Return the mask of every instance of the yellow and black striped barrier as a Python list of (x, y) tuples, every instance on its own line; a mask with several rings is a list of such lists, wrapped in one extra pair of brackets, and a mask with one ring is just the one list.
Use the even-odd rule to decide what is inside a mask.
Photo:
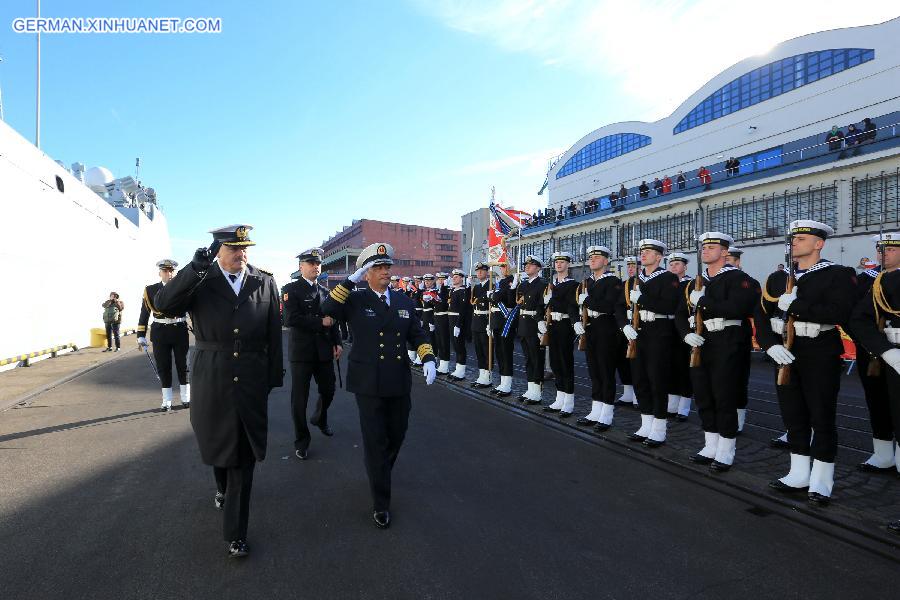
[(72, 343), (45, 349), (0, 360), (0, 367), (13, 363), (26, 362), (34, 358), (48, 354), (55, 354), (62, 350), (70, 348), (74, 351), (78, 349), (76, 345)]

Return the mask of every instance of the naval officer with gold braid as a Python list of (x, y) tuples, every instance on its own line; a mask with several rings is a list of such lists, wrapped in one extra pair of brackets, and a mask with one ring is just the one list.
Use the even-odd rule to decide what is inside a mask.
[[(356, 395), (364, 446), (365, 461), (373, 500), (373, 517), (377, 527), (386, 528), (390, 526), (391, 473), (407, 430), (410, 407), (411, 373), (409, 357), (406, 352), (407, 342), (414, 347), (422, 362), (427, 385), (433, 383), (436, 375), (435, 357), (415, 310), (415, 303), (403, 292), (388, 289), (393, 261), (393, 248), (387, 243), (376, 243), (365, 248), (357, 260), (357, 271), (334, 288), (322, 306), (323, 312), (339, 321), (348, 322), (355, 338), (349, 353), (346, 390)], [(354, 289), (363, 279), (368, 285), (368, 289)]]

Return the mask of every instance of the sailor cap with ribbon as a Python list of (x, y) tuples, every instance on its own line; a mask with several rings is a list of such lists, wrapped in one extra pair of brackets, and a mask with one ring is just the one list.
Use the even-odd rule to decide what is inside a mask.
[(731, 246), (728, 250), (728, 254), (733, 257), (738, 258), (740, 258), (744, 251), (743, 249), (736, 246)]
[(416, 281), (421, 281), (423, 280), (423, 276), (419, 275), (414, 275), (413, 278)]
[(543, 261), (539, 258), (533, 255), (527, 255), (524, 260), (524, 265), (533, 264), (539, 267), (543, 268)]
[(625, 259), (626, 264), (637, 264), (638, 261), (636, 256), (627, 256)]
[(595, 245), (587, 248), (586, 253), (588, 258), (596, 255), (600, 255), (609, 258), (611, 254), (610, 249), (605, 246), (599, 245)]
[(457, 268), (451, 271), (451, 274), (457, 276), (465, 277), (466, 273), (461, 269)]
[(698, 236), (697, 241), (703, 244), (718, 244), (728, 249), (734, 242), (733, 237), (722, 232), (714, 231), (709, 231), (703, 233)]
[(405, 283), (410, 283), (412, 280), (412, 278), (408, 276), (405, 276), (401, 278), (401, 281)]
[(573, 258), (572, 254), (568, 252), (564, 252), (560, 251), (561, 252), (554, 252), (551, 257), (551, 260), (555, 262), (555, 261), (560, 260), (564, 260), (568, 262), (572, 262)]
[(443, 279), (447, 279), (449, 276), (449, 274), (445, 272), (437, 272), (435, 275), (436, 278)]
[(671, 252), (667, 257), (668, 262), (679, 261), (686, 263), (690, 262), (688, 256), (683, 253), (679, 252)]
[(255, 245), (255, 242), (249, 239), (249, 231), (253, 229), (253, 225), (241, 224), (233, 224), (210, 231), (209, 233), (213, 234), (215, 240), (226, 246), (235, 246), (242, 247)]
[(178, 267), (179, 263), (171, 259), (164, 259), (157, 262), (156, 265), (160, 270), (173, 270)]
[(900, 246), (900, 232), (885, 232), (884, 234), (872, 236), (872, 240), (876, 243), (876, 247), (887, 246)]
[(474, 268), (475, 271), (482, 270), (489, 270), (489, 267), (487, 263), (479, 261), (480, 262), (475, 263)]
[(427, 273), (421, 278), (425, 281), (432, 281), (435, 279), (435, 275), (431, 273)]
[(396, 275), (392, 275), (390, 278), (391, 283), (392, 282), (396, 282), (400, 281), (400, 277)]
[(665, 254), (667, 250), (667, 246), (664, 242), (649, 238), (640, 240), (639, 249), (643, 250), (647, 249), (654, 250), (662, 254)]
[(375, 243), (366, 247), (362, 252), (357, 259), (356, 264), (357, 269), (367, 265), (375, 266), (380, 265), (393, 265), (393, 258), (394, 250), (391, 245), (384, 243)]
[(322, 257), (324, 254), (324, 250), (320, 248), (310, 248), (302, 252), (296, 257), (299, 261), (304, 262), (311, 262), (320, 264), (322, 261)]
[(791, 235), (805, 234), (817, 236), (824, 240), (830, 236), (834, 235), (834, 229), (824, 223), (811, 220), (795, 220), (790, 223), (789, 229)]

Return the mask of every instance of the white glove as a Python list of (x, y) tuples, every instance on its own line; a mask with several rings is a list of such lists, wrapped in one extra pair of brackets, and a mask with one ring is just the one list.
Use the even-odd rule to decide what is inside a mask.
[(894, 348), (889, 350), (888, 350), (881, 355), (885, 362), (897, 372), (900, 373), (900, 348)]
[(783, 366), (791, 364), (795, 359), (794, 355), (786, 348), (782, 345), (778, 344), (769, 348), (766, 352), (776, 363)]
[(705, 288), (701, 288), (700, 290), (695, 290), (690, 292), (689, 300), (692, 305), (696, 306), (700, 298), (702, 298), (705, 294)]
[(579, 294), (577, 302), (579, 306), (583, 305), (584, 301), (586, 300), (588, 296), (588, 292), (581, 292), (583, 293)]
[(492, 330), (490, 326), (489, 325), (486, 329), (486, 333), (489, 338), (493, 337), (493, 333)]
[(684, 338), (684, 342), (692, 347), (698, 347), (702, 346), (705, 342), (705, 338), (695, 333), (688, 333)]
[(622, 328), (622, 330), (625, 336), (629, 341), (635, 341), (638, 337), (638, 333), (632, 325), (628, 324)]
[(631, 303), (638, 303), (640, 297), (642, 293), (639, 289), (634, 289), (630, 291), (629, 300), (630, 298)]
[(461, 332), (460, 327), (458, 326), (454, 326), (453, 331), (453, 336), (455, 337), (459, 337)]
[(145, 347), (149, 345), (145, 337), (142, 336), (137, 338), (137, 342), (140, 346), (144, 346)]
[(539, 321), (537, 324), (538, 331), (540, 335), (544, 335), (547, 331), (547, 325), (545, 321)]
[(510, 285), (510, 289), (516, 289), (516, 288), (519, 283), (520, 278), (520, 274), (516, 273), (513, 277), (512, 281)]
[(364, 278), (366, 273), (371, 265), (371, 263), (368, 263), (355, 271), (349, 278), (353, 283), (359, 283)]
[(433, 323), (429, 323), (429, 330), (430, 332), (434, 332), (436, 328), (435, 329), (435, 325)]
[(552, 290), (549, 285), (548, 285), (543, 296), (543, 302), (545, 305), (550, 303), (550, 302), (552, 298)]
[(434, 361), (429, 360), (429, 361), (423, 363), (423, 371), (426, 381), (426, 385), (432, 385), (436, 377), (436, 367)]
[(584, 323), (579, 322), (575, 322), (573, 327), (576, 334), (577, 335), (584, 335), (585, 331), (585, 328), (583, 324)]
[(784, 294), (779, 297), (778, 304), (779, 309), (783, 311), (788, 311), (791, 304), (797, 297), (797, 293), (796, 288), (789, 293)]

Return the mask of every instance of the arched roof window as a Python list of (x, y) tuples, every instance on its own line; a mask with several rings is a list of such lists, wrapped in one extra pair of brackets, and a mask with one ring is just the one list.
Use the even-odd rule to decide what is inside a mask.
[(652, 140), (649, 136), (633, 133), (619, 133), (602, 137), (588, 144), (577, 151), (559, 170), (556, 175), (557, 179), (588, 168), (651, 144)]

